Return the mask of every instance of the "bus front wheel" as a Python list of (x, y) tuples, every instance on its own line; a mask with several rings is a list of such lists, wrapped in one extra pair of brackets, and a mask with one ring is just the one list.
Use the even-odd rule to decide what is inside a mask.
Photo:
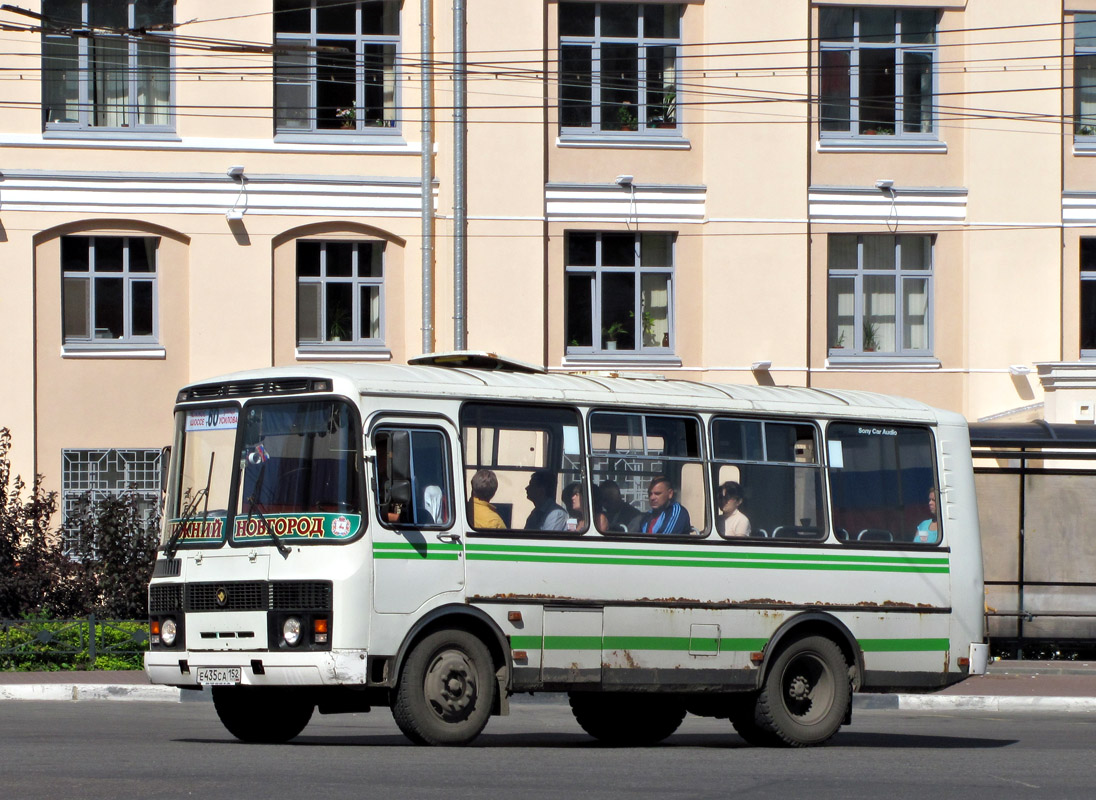
[(212, 689), (213, 703), (218, 716), (225, 728), (239, 740), (248, 743), (278, 744), (288, 742), (302, 732), (310, 721), (315, 705), (295, 690), (278, 687), (216, 687)]
[(795, 640), (779, 653), (767, 675), (758, 699), (757, 722), (765, 729), (770, 730), (786, 744), (798, 747), (822, 744), (836, 733), (845, 718), (851, 697), (848, 667), (841, 649), (830, 638), (815, 635)]
[(414, 647), (405, 663), (392, 704), (393, 717), (405, 736), (417, 744), (444, 745), (465, 745), (474, 740), (487, 724), (493, 706), (497, 688), (491, 656), (486, 646), (473, 634), (458, 629), (432, 633)]

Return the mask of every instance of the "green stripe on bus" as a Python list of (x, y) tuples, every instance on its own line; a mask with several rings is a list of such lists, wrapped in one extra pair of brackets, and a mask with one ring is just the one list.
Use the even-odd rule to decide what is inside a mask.
[(769, 562), (728, 560), (722, 561), (663, 558), (617, 558), (609, 556), (574, 557), (549, 555), (536, 555), (469, 552), (468, 560), (601, 565), (683, 567), (830, 571), (855, 571), (948, 574), (948, 565), (938, 566), (911, 565), (900, 563), (874, 564), (839, 562)]
[(927, 638), (925, 639), (859, 639), (858, 643), (863, 652), (902, 652), (925, 651), (949, 651), (951, 642), (945, 638)]
[[(666, 651), (747, 652), (763, 651), (768, 641), (763, 638), (709, 638), (622, 636), (548, 636), (544, 637), (521, 635), (509, 638), (513, 649), (558, 651), (563, 650), (588, 651), (617, 650), (642, 651)], [(950, 649), (950, 642), (947, 638), (896, 639), (859, 639), (858, 643), (863, 652), (943, 652)]]
[(462, 549), (459, 543), (425, 543), (418, 545), (412, 543), (402, 542), (395, 542), (391, 543), (381, 542), (373, 542), (373, 550), (398, 551), (411, 551), (418, 552), (425, 549), (432, 551), (447, 551), (458, 552)]
[[(769, 561), (815, 561), (822, 560), (838, 562), (893, 563), (935, 565), (948, 565), (948, 557), (873, 556), (869, 555), (780, 553), (752, 552), (726, 549), (718, 552), (699, 550), (692, 552), (682, 550), (670, 552), (700, 559), (764, 560)], [(604, 547), (567, 547), (483, 544), (469, 543), (467, 547), (468, 552), (486, 552), (527, 554), (569, 554), (580, 555), (610, 553), (616, 556), (665, 556), (668, 551), (664, 548), (633, 549)]]

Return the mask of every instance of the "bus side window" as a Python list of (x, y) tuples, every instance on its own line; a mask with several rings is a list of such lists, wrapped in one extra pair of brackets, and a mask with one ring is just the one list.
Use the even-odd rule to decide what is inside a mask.
[(394, 527), (445, 528), (451, 524), (452, 494), (448, 463), (448, 450), (444, 432), (433, 429), (408, 428), (404, 429), (380, 429), (375, 434), (377, 515), (383, 523)]

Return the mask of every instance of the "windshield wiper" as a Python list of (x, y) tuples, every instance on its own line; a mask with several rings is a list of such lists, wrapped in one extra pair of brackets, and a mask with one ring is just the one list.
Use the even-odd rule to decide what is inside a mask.
[(181, 522), (169, 539), (164, 548), (164, 555), (170, 561), (174, 556), (180, 539), (193, 519), (199, 502), (205, 501), (202, 520), (203, 528), (207, 520), (208, 514), (208, 498), (211, 484), (215, 453), (211, 452), (206, 486), (194, 494), (184, 509)]
[(281, 555), (285, 560), (292, 551), (281, 539), (271, 526), (260, 508), (261, 504), (258, 499), (261, 493), (262, 485), (265, 474), (266, 461), (260, 467), (253, 492), (248, 499), (248, 513), (246, 522), (249, 526), (254, 515), (262, 524), (263, 532), (269, 535)]

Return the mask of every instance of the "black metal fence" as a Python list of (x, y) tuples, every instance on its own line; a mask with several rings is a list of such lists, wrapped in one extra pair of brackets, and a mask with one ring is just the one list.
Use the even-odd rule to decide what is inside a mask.
[(144, 620), (106, 620), (90, 615), (79, 619), (0, 619), (0, 670), (27, 670), (138, 669), (142, 667), (143, 653), (148, 650), (148, 623)]

